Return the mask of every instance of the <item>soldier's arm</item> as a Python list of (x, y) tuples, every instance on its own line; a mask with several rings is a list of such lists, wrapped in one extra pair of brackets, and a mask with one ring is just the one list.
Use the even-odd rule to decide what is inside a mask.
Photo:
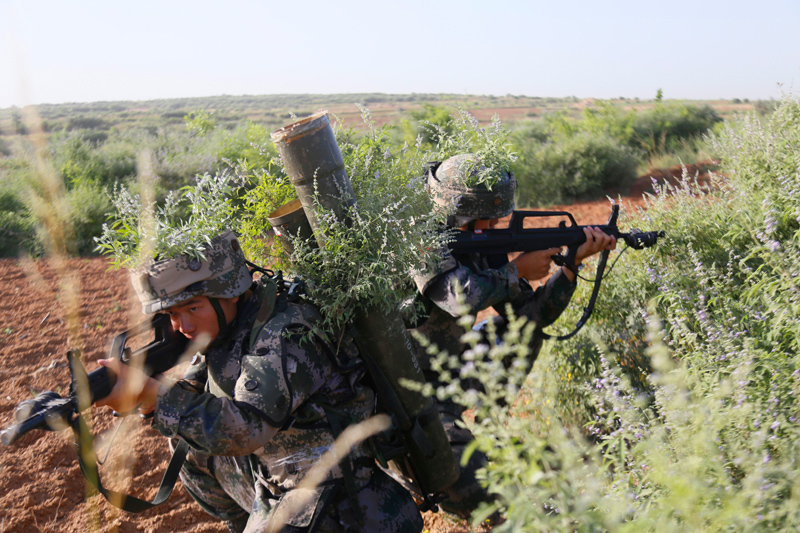
[(209, 393), (199, 394), (180, 387), (162, 387), (159, 391), (153, 423), (154, 427), (167, 437), (178, 437), (188, 442), (193, 448), (210, 455), (225, 455), (236, 456), (250, 454), (266, 444), (290, 421), (292, 413), (324, 384), (329, 367), (317, 344), (310, 341), (301, 342), (302, 335), (294, 335), (284, 340), (284, 354), (258, 355), (258, 342), (253, 355), (247, 356), (242, 360), (242, 372), (237, 382), (234, 398), (221, 398)]
[[(548, 280), (545, 284), (534, 290), (527, 281), (522, 280), (520, 294), (510, 301), (512, 309), (516, 316), (524, 316), (536, 323), (538, 328), (544, 328), (554, 323), (567, 307), (577, 286), (576, 282), (561, 269), (558, 269)], [(505, 315), (506, 310), (504, 305), (499, 305), (495, 308), (501, 315)]]
[[(541, 329), (550, 325), (563, 313), (571, 299), (576, 287), (576, 274), (563, 266), (554, 274), (550, 278), (547, 283), (534, 291), (527, 282), (522, 283), (522, 291), (511, 303), (516, 316), (524, 316), (537, 323), (537, 327)], [(613, 250), (616, 244), (616, 240), (595, 227), (591, 228), (587, 227), (583, 229), (587, 240), (578, 249), (575, 257), (576, 265), (580, 265), (584, 260), (606, 249)], [(501, 314), (505, 313), (505, 309), (495, 309)]]
[(479, 272), (475, 272), (459, 263), (455, 268), (440, 276), (428, 285), (424, 293), (435, 305), (454, 316), (459, 316), (457, 296), (459, 288), (463, 295), (465, 303), (468, 307), (471, 314), (475, 314), (480, 311), (516, 297), (520, 292), (520, 285), (517, 266), (510, 262), (498, 269), (486, 269)]

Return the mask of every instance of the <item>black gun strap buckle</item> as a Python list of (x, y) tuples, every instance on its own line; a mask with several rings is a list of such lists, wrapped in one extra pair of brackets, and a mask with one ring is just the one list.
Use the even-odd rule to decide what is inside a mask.
[(583, 265), (575, 265), (573, 260), (572, 262), (567, 256), (566, 258), (563, 254), (556, 254), (551, 256), (551, 260), (557, 265), (568, 269), (577, 276), (581, 269), (582, 269)]

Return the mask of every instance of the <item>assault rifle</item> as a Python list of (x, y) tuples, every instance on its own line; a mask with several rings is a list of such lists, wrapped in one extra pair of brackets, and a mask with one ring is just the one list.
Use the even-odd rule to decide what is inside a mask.
[[(79, 350), (69, 350), (67, 356), (72, 377), (68, 396), (64, 398), (52, 391), (43, 392), (35, 398), (21, 402), (14, 413), (17, 423), (0, 432), (0, 442), (5, 445), (11, 444), (30, 431), (40, 429), (49, 430), (55, 427), (66, 427), (70, 425), (74, 417), (85, 410), (95, 402), (108, 396), (116, 383), (116, 376), (105, 367), (101, 367), (87, 374), (79, 356)], [(187, 338), (173, 330), (168, 315), (158, 314), (149, 322), (145, 322), (119, 334), (113, 339), (108, 358), (116, 358), (125, 364), (141, 368), (151, 377), (165, 372), (176, 365), (188, 342)], [(133, 351), (127, 344), (129, 340), (153, 330), (155, 339), (142, 348)], [(83, 386), (87, 392), (84, 402), (80, 392)]]
[[(105, 488), (100, 480), (93, 443), (93, 437), (81, 414), (95, 402), (109, 396), (116, 382), (116, 375), (105, 366), (88, 373), (81, 361), (79, 350), (69, 350), (67, 354), (71, 376), (69, 394), (64, 398), (52, 391), (43, 392), (35, 398), (20, 402), (14, 413), (16, 423), (0, 432), (0, 444), (10, 445), (32, 430), (55, 430), (70, 427), (73, 431), (78, 451), (78, 461), (84, 476), (111, 504), (129, 512), (141, 512), (163, 503), (171, 493), (188, 450), (188, 444), (182, 440), (178, 442), (155, 498), (149, 502), (130, 495), (119, 493)], [(173, 329), (168, 315), (161, 313), (154, 315), (149, 322), (144, 322), (115, 336), (109, 351), (109, 358), (115, 358), (130, 366), (141, 369), (149, 376), (157, 376), (176, 366), (189, 347), (188, 339)], [(282, 273), (261, 268), (248, 262), (252, 272), (258, 271), (275, 279), (279, 291), (285, 292), (290, 302), (298, 298), (304, 290), (304, 283), (301, 279), (284, 280)], [(149, 334), (152, 330), (153, 340), (141, 348), (133, 349), (128, 344), (131, 339)]]
[[(566, 246), (568, 253), (551, 256), (556, 264), (575, 270), (575, 261), (577, 250), (586, 240), (584, 228), (594, 227), (637, 250), (654, 246), (660, 237), (666, 236), (663, 231), (643, 232), (635, 229), (628, 232), (621, 232), (617, 225), (619, 205), (613, 204), (612, 212), (606, 224), (594, 226), (582, 226), (577, 224), (572, 214), (565, 211), (513, 211), (508, 228), (497, 228), (469, 231), (457, 231), (453, 233), (451, 241), (448, 245), (452, 254), (480, 253), (507, 263), (507, 254), (513, 252), (528, 252)], [(601, 253), (594, 282), (594, 288), (589, 302), (574, 331), (566, 335), (554, 337), (558, 340), (564, 340), (573, 336), (580, 330), (591, 315), (597, 297), (609, 254), (607, 249)], [(562, 217), (557, 227), (533, 228), (524, 228), (525, 219), (542, 217)], [(551, 338), (551, 335), (540, 333), (545, 338)]]
[[(150, 502), (106, 489), (100, 481), (93, 445), (93, 438), (81, 414), (95, 402), (109, 395), (116, 382), (116, 376), (104, 366), (87, 373), (82, 363), (79, 350), (70, 350), (67, 354), (71, 376), (69, 394), (63, 398), (55, 392), (49, 391), (41, 393), (35, 398), (20, 402), (14, 414), (17, 423), (0, 432), (0, 441), (4, 445), (10, 445), (30, 431), (62, 429), (68, 427), (72, 428), (78, 450), (78, 458), (83, 474), (109, 502), (129, 512), (141, 512), (161, 503), (167, 499), (171, 492), (185, 457), (188, 447), (182, 442), (178, 445), (162, 480), (161, 486), (154, 500)], [(156, 376), (175, 366), (187, 348), (188, 338), (173, 330), (168, 315), (156, 314), (151, 321), (142, 323), (114, 337), (109, 353), (109, 358), (117, 358), (125, 364), (143, 369), (147, 375)], [(154, 340), (142, 348), (133, 349), (127, 345), (131, 339), (148, 333), (153, 330)]]

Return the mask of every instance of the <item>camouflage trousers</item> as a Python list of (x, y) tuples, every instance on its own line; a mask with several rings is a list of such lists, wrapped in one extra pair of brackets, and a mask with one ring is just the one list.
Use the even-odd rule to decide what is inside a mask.
[[(487, 459), (484, 454), (477, 450), (472, 453), (467, 464), (461, 467), (458, 481), (446, 490), (444, 500), (440, 502), (440, 507), (447, 512), (451, 513), (463, 518), (468, 518), (481, 502), (491, 502), (494, 498), (489, 493), (479, 482), (476, 477), (477, 470), (487, 465)], [(439, 402), (438, 405), (444, 428), (454, 454), (460, 465), (461, 457), (466, 447), (474, 438), (469, 430), (457, 426), (456, 421), (461, 419), (461, 408), (448, 402)]]
[(209, 514), (227, 523), (233, 532), (254, 533), (278, 531), (288, 533), (314, 532), (417, 533), (422, 530), (423, 520), (410, 494), (383, 472), (373, 466), (363, 465), (357, 468), (367, 468), (373, 471), (367, 482), (350, 495), (341, 482), (324, 488), (312, 509), (305, 507), (295, 516), (284, 517), (287, 524), (279, 528), (274, 518), (277, 510), (288, 498), (271, 494), (265, 485), (259, 481), (254, 469), (258, 467), (253, 456), (238, 457), (210, 456), (191, 450), (181, 472), (181, 481), (194, 500)]

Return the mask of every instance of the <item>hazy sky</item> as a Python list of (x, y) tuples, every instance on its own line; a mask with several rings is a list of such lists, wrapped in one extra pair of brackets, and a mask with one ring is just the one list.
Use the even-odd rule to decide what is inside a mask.
[(290, 93), (419, 92), (504, 95), (653, 98), (660, 87), (669, 99), (776, 98), (800, 85), (800, 0), (669, 0), (569, 1), (565, 0), (423, 1), (272, 0), (254, 1), (0, 0), (0, 107), (24, 104), (148, 99), (193, 96)]

